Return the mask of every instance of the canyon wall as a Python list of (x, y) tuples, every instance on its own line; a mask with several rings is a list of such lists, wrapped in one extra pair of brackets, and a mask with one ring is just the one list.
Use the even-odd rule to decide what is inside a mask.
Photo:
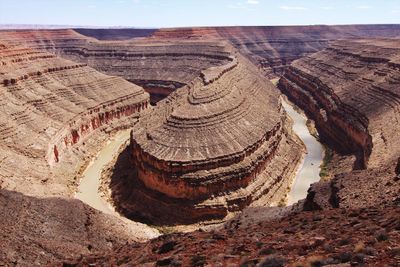
[[(136, 178), (143, 186), (140, 193), (127, 182), (124, 187), (126, 192), (120, 192), (123, 202), (118, 204), (123, 212), (128, 215), (139, 213), (154, 223), (161, 220), (165, 223), (194, 222), (206, 219), (223, 218), (230, 212), (239, 211), (262, 197), (265, 206), (283, 197), (294, 173), (297, 164), (300, 160), (303, 147), (293, 136), (292, 132), (288, 130), (290, 126), (279, 100), (279, 94), (269, 81), (262, 75), (252, 63), (239, 54), (232, 53), (226, 60), (227, 64), (206, 69), (195, 79), (187, 85), (175, 91), (157, 105), (153, 112), (145, 117), (134, 127), (131, 138), (132, 161), (136, 169)], [(139, 203), (127, 195), (136, 196), (141, 195)]]
[[(82, 63), (78, 63), (63, 59), (49, 53), (1, 41), (0, 46), (0, 196), (0, 228), (4, 230), (0, 238), (0, 262), (8, 264), (25, 265), (44, 265), (55, 259), (62, 259), (67, 255), (77, 255), (110, 249), (114, 245), (128, 241), (146, 240), (156, 235), (158, 231), (148, 230), (147, 226), (102, 214), (81, 202), (70, 198), (75, 190), (81, 171), (109, 138), (111, 132), (123, 128), (133, 127), (140, 115), (147, 112), (149, 108), (149, 95), (140, 87), (132, 84), (118, 77), (102, 74)], [(105, 233), (94, 233), (98, 230)]]
[(94, 28), (77, 28), (73, 30), (86, 36), (95, 38), (99, 40), (127, 40), (135, 38), (148, 37), (152, 35), (156, 29), (150, 29), (128, 28), (112, 28), (106, 29)]
[(346, 25), (338, 26), (316, 25), (314, 26), (259, 26), (237, 27), (215, 27), (193, 28), (181, 28), (161, 29), (153, 33), (153, 36), (162, 39), (214, 39), (221, 38), (228, 41), (242, 53), (246, 55), (263, 70), (266, 75), (271, 78), (281, 75), (286, 67), (293, 61), (307, 55), (321, 50), (329, 46), (329, 42), (341, 39), (374, 38), (381, 37), (396, 37), (400, 36), (400, 25)]
[(398, 151), (394, 148), (399, 146), (399, 134), (396, 129), (400, 119), (399, 114), (400, 92), (398, 86), (400, 82), (399, 55), (398, 40), (359, 40), (355, 41), (341, 41), (322, 51), (295, 61), (285, 73), (278, 86), (290, 98), (307, 112), (315, 121), (323, 139), (338, 150), (357, 154), (358, 168), (377, 167), (398, 157)]
[(329, 42), (339, 39), (349, 39), (373, 37), (395, 37), (400, 35), (400, 25), (362, 25), (328, 26), (320, 25), (318, 26), (279, 26), (179, 28), (146, 30), (132, 29), (77, 29), (0, 31), (1, 39), (58, 54), (63, 57), (77, 62), (84, 63), (104, 73), (121, 77), (129, 81), (140, 84), (148, 83), (152, 86), (145, 90), (155, 95), (151, 102), (156, 102), (162, 97), (179, 87), (172, 88), (172, 84), (186, 84), (199, 75), (200, 71), (215, 65), (228, 63), (219, 61), (227, 54), (221, 41), (227, 41), (262, 69), (267, 76), (271, 78), (281, 75), (286, 67), (294, 60), (321, 50), (329, 46)]
[[(0, 49), (0, 78), (2, 115), (1, 128), (2, 172), (1, 187), (31, 194), (39, 193), (34, 189), (42, 187), (42, 183), (46, 182), (56, 183), (53, 191), (62, 186), (57, 183), (67, 183), (79, 169), (80, 165), (73, 165), (85, 160), (85, 142), (92, 149), (96, 149), (89, 139), (104, 131), (109, 127), (119, 127), (118, 122), (124, 122), (128, 126), (133, 125), (124, 119), (136, 116), (149, 105), (149, 95), (141, 88), (116, 77), (107, 76), (98, 72), (84, 64), (72, 62), (59, 58), (54, 55), (15, 45), (1, 44)], [(72, 159), (77, 160), (68, 170), (64, 168), (57, 179), (53, 176), (61, 165), (59, 162), (70, 164)], [(30, 166), (37, 166), (33, 170)]]
[[(339, 41), (334, 43), (328, 48), (322, 51), (293, 62), (279, 82), (278, 87), (293, 101), (304, 110), (316, 123), (321, 139), (342, 156), (336, 155), (326, 163), (333, 174), (331, 181), (314, 184), (310, 190), (305, 205), (305, 209), (319, 209), (329, 207), (356, 208), (379, 205), (384, 206), (399, 200), (400, 185), (397, 181), (395, 168), (400, 156), (400, 135), (399, 131), (400, 117), (400, 39), (366, 39), (365, 40)], [(350, 168), (341, 168), (353, 161), (354, 165)]]
[[(217, 65), (225, 64), (228, 53), (223, 43), (214, 41), (189, 41), (183, 42), (176, 40), (171, 42), (152, 38), (120, 41), (101, 41), (79, 34), (73, 30), (46, 30), (26, 31), (0, 31), (0, 38), (12, 43), (21, 44), (43, 51), (54, 53), (64, 58), (86, 64), (105, 74), (121, 77), (133, 83), (141, 85), (149, 92), (153, 94), (152, 102), (155, 102), (177, 88), (182, 86), (189, 82), (199, 75), (202, 70)], [(118, 36), (118, 30), (114, 33)]]

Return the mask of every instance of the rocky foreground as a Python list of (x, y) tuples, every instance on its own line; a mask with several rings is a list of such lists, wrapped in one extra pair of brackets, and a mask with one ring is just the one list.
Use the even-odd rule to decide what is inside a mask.
[[(400, 206), (389, 206), (387, 207), (365, 208), (352, 210), (336, 209), (317, 212), (301, 212), (292, 214), (279, 220), (265, 221), (254, 223), (248, 218), (236, 218), (225, 225), (224, 229), (208, 232), (201, 231), (185, 234), (173, 234), (165, 235), (143, 244), (136, 243), (123, 246), (106, 255), (96, 255), (78, 260), (65, 261), (63, 266), (89, 266), (93, 263), (97, 266), (123, 265), (144, 266), (278, 266), (321, 266), (325, 265), (340, 266), (397, 266), (400, 262)], [(261, 210), (257, 213), (269, 212)]]

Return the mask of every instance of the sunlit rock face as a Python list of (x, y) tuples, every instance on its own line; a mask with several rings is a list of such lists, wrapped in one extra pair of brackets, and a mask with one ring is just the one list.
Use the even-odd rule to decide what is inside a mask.
[(181, 28), (161, 29), (153, 33), (154, 37), (167, 40), (176, 39), (223, 39), (228, 41), (242, 53), (248, 57), (263, 70), (264, 74), (270, 77), (275, 77), (282, 74), (285, 69), (289, 66), (291, 62), (302, 57), (319, 51), (329, 46), (329, 42), (341, 39), (371, 38), (387, 37), (392, 38), (400, 35), (400, 25), (347, 25), (337, 26), (315, 25), (313, 26), (260, 26), (238, 27), (217, 27), (195, 28)]
[(376, 167), (398, 158), (399, 136), (398, 127), (400, 119), (400, 114), (398, 110), (400, 101), (400, 44), (398, 40), (392, 39), (372, 40), (340, 41), (325, 50), (303, 58), (293, 63), (279, 83), (279, 88), (316, 120), (317, 124), (324, 139), (340, 151), (354, 153), (357, 157), (356, 168)]
[[(61, 184), (53, 187), (53, 191), (66, 190), (71, 178), (80, 167), (79, 163), (85, 159), (85, 150), (95, 149), (91, 139), (96, 140), (107, 128), (120, 127), (126, 123), (125, 119), (137, 116), (149, 107), (149, 96), (142, 88), (117, 77), (113, 77), (102, 74), (84, 64), (62, 59), (52, 54), (20, 46), (3, 43), (0, 47), (0, 81), (1, 95), (0, 130), (2, 142), (0, 147), (3, 158), (0, 173), (4, 176), (3, 187), (24, 192), (28, 190), (30, 194), (43, 193), (43, 180)], [(66, 169), (62, 169), (57, 181), (53, 181), (52, 172), (65, 163), (74, 165)]]
[(150, 218), (158, 217), (171, 221), (191, 222), (203, 219), (222, 218), (231, 211), (237, 211), (263, 197), (265, 205), (282, 196), (296, 163), (300, 159), (301, 145), (297, 144), (287, 130), (286, 117), (279, 101), (279, 94), (269, 81), (258, 71), (256, 67), (241, 55), (233, 53), (226, 59), (229, 63), (204, 70), (201, 75), (185, 86), (172, 93), (169, 97), (159, 103), (152, 113), (142, 119), (133, 130), (131, 140), (132, 160), (137, 172), (137, 177), (152, 194), (142, 193), (141, 202), (151, 206), (146, 211), (136, 203), (123, 203), (125, 213), (140, 212)]

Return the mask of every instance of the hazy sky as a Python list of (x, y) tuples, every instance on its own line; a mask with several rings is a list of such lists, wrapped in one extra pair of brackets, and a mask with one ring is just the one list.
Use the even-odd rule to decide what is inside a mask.
[(193, 26), (257, 25), (335, 24), (400, 23), (400, 0), (300, 0), (166, 0), (0, 0), (0, 24), (42, 24), (75, 25), (110, 26), (156, 27)]

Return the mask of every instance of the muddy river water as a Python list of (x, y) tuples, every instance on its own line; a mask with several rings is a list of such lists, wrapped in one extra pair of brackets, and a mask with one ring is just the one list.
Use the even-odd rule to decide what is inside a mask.
[[(300, 165), (293, 184), (288, 196), (288, 206), (306, 197), (309, 186), (313, 183), (319, 181), (320, 164), (323, 158), (324, 150), (321, 144), (317, 141), (315, 137), (311, 135), (306, 125), (306, 117), (295, 110), (287, 101), (283, 99), (283, 105), (287, 113), (294, 120), (293, 130), (305, 144), (307, 151), (303, 161)], [(88, 166), (84, 172), (77, 192), (76, 197), (87, 204), (105, 213), (112, 214), (118, 216), (113, 207), (103, 199), (98, 191), (101, 181), (101, 174), (102, 170), (114, 157), (120, 148), (129, 138), (130, 129), (119, 132), (107, 142), (107, 144), (99, 151), (97, 155)]]
[(112, 206), (103, 199), (98, 191), (101, 183), (101, 173), (106, 164), (112, 161), (122, 144), (124, 144), (129, 138), (130, 134), (130, 130), (124, 130), (119, 132), (107, 142), (105, 146), (100, 150), (96, 156), (91, 162), (83, 173), (82, 178), (75, 197), (79, 199), (94, 208), (101, 211), (109, 214), (118, 215), (114, 210)]
[(311, 135), (306, 124), (307, 118), (302, 114), (296, 111), (291, 104), (284, 99), (282, 99), (282, 103), (287, 113), (294, 121), (293, 129), (306, 146), (307, 151), (303, 161), (300, 165), (297, 172), (294, 182), (288, 195), (288, 205), (293, 204), (307, 196), (307, 192), (311, 184), (320, 181), (320, 166), (323, 160), (324, 154), (324, 149), (322, 145), (315, 137)]

